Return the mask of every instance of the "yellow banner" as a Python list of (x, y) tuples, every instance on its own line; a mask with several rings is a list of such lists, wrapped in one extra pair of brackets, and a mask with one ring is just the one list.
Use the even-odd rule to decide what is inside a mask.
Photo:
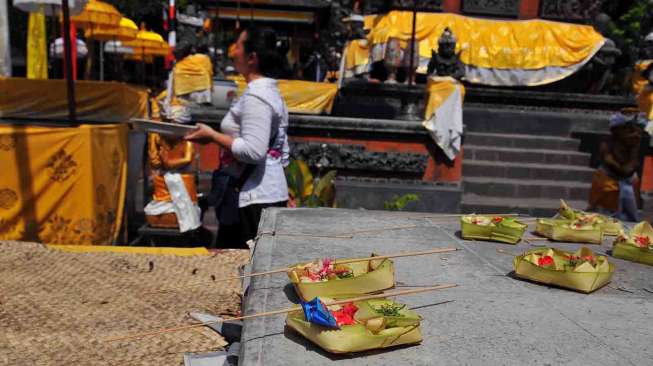
[(27, 54), (27, 78), (32, 79), (48, 79), (47, 60), (46, 31), (45, 28), (45, 16), (43, 12), (32, 12), (29, 14), (28, 27)]
[(128, 129), (125, 124), (106, 125), (82, 125), (75, 128), (4, 125), (0, 125), (0, 160), (4, 171), (9, 173), (0, 175), (0, 239), (11, 240), (26, 240), (57, 244), (112, 244), (117, 238), (122, 220), (126, 183), (127, 137)]
[[(286, 103), (290, 113), (315, 114), (330, 113), (338, 90), (337, 85), (332, 83), (312, 82), (297, 80), (278, 80), (278, 84), (280, 92)], [(248, 84), (242, 76), (232, 78), (238, 85), (238, 92), (240, 96)]]

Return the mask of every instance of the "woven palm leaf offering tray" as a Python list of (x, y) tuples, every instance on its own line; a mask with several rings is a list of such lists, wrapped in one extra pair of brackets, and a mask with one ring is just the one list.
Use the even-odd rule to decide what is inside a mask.
[(333, 297), (378, 292), (395, 286), (394, 275), (394, 263), (389, 259), (369, 260), (353, 262), (346, 259), (338, 261), (326, 258), (307, 263), (299, 264), (290, 267), (287, 274), (301, 300), (308, 301), (318, 296)]
[(517, 244), (521, 239), (528, 226), (512, 217), (472, 215), (461, 216), (460, 222), (462, 235), (463, 239), (472, 240), (487, 240), (500, 242), (510, 244)]
[(602, 227), (603, 235), (616, 236), (624, 229), (622, 223), (617, 219), (596, 213), (591, 213), (574, 209), (568, 206), (564, 200), (561, 200), (561, 204), (557, 214), (554, 218), (572, 220), (580, 220), (584, 222), (590, 222), (599, 224)]
[(569, 252), (557, 249), (543, 248), (532, 250), (517, 256), (513, 259), (514, 270), (517, 277), (548, 285), (552, 285), (573, 290), (584, 293), (590, 293), (609, 283), (614, 272), (614, 265), (609, 263), (606, 256), (596, 255), (588, 248), (584, 247), (574, 252)]
[[(327, 306), (318, 299), (302, 304), (304, 311), (295, 311), (288, 314), (286, 321), (287, 326), (327, 352), (338, 354), (359, 352), (411, 344), (417, 344), (423, 341), (420, 328), (421, 318), (417, 313), (408, 309), (406, 305), (386, 299), (374, 299), (348, 302), (344, 304)], [(319, 316), (311, 308), (322, 308)], [(314, 318), (321, 316), (322, 323), (316, 322)], [(324, 298), (325, 302), (332, 300)]]
[(590, 219), (578, 219), (574, 220), (558, 219), (537, 219), (535, 232), (540, 235), (555, 241), (584, 243), (591, 244), (601, 244), (603, 239), (603, 230), (601, 225)]
[(623, 230), (615, 240), (613, 246), (612, 254), (614, 257), (649, 265), (653, 265), (653, 227), (648, 223), (650, 222), (643, 221), (634, 226), (632, 230), (626, 234)]

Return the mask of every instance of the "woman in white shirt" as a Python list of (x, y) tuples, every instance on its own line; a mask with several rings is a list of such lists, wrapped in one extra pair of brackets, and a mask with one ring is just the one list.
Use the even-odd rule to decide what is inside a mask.
[(271, 29), (250, 29), (242, 31), (235, 46), (234, 66), (245, 78), (247, 86), (241, 97), (233, 104), (221, 122), (219, 132), (204, 124), (197, 124), (197, 129), (186, 136), (187, 140), (203, 143), (217, 143), (222, 147), (220, 171), (214, 172), (212, 192), (210, 198), (215, 206), (219, 222), (218, 243), (220, 247), (247, 247), (246, 242), (255, 238), (262, 209), (273, 206), (285, 207), (288, 199), (288, 190), (283, 168), (288, 164), (289, 149), (287, 137), (288, 115), (286, 105), (279, 92), (276, 77), (282, 72), (285, 61), (278, 50), (276, 36)]

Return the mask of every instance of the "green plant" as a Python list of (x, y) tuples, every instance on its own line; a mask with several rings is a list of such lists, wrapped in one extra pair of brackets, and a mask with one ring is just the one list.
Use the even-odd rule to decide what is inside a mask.
[(286, 176), (290, 197), (295, 207), (335, 207), (335, 186), (336, 170), (331, 170), (319, 179), (315, 179), (310, 170), (305, 162), (301, 160), (293, 159), (286, 169)]
[(419, 201), (419, 196), (415, 194), (405, 194), (401, 196), (394, 195), (392, 200), (384, 202), (384, 209), (394, 211), (401, 211), (406, 207), (409, 202)]

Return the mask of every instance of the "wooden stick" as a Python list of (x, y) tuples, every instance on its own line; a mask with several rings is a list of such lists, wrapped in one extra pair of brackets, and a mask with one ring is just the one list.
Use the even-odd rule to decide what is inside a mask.
[[(335, 260), (333, 264), (343, 264), (383, 259), (425, 255), (457, 251), (458, 248), (451, 247), (449, 248), (441, 248), (422, 251), (399, 253), (389, 255), (365, 257), (366, 258), (357, 258), (345, 260)], [(147, 295), (159, 293), (202, 285), (208, 285), (217, 282), (221, 282), (265, 275), (286, 272), (292, 269), (294, 267), (286, 267), (264, 272), (260, 272), (243, 275), (224, 278), (213, 281), (204, 281), (166, 289), (160, 289), (143, 295)]]
[(358, 234), (375, 232), (384, 231), (394, 230), (412, 228), (418, 227), (418, 225), (412, 224), (408, 225), (405, 225), (389, 227), (374, 229), (364, 230), (354, 231), (350, 232), (351, 235), (355, 235)]
[[(232, 318), (205, 322), (188, 325), (153, 330), (146, 332), (125, 336), (109, 338), (103, 341), (109, 342), (139, 338), (185, 330), (194, 328), (218, 323), (228, 321), (242, 320), (281, 314), (288, 313), (295, 311), (300, 311), (301, 307), (288, 308)], [(458, 284), (444, 284), (431, 287), (408, 290), (396, 291), (372, 295), (367, 295), (336, 301), (326, 302), (324, 305), (331, 306), (372, 299), (383, 298), (414, 294), (444, 289), (456, 287)]]
[(437, 215), (419, 216), (415, 216), (409, 217), (409, 219), (434, 218), (446, 218), (466, 216), (470, 215), (485, 216), (497, 216), (514, 217), (518, 217), (523, 215), (516, 213), (496, 213), (482, 214), (478, 214), (472, 213), (474, 214), (447, 214)]

